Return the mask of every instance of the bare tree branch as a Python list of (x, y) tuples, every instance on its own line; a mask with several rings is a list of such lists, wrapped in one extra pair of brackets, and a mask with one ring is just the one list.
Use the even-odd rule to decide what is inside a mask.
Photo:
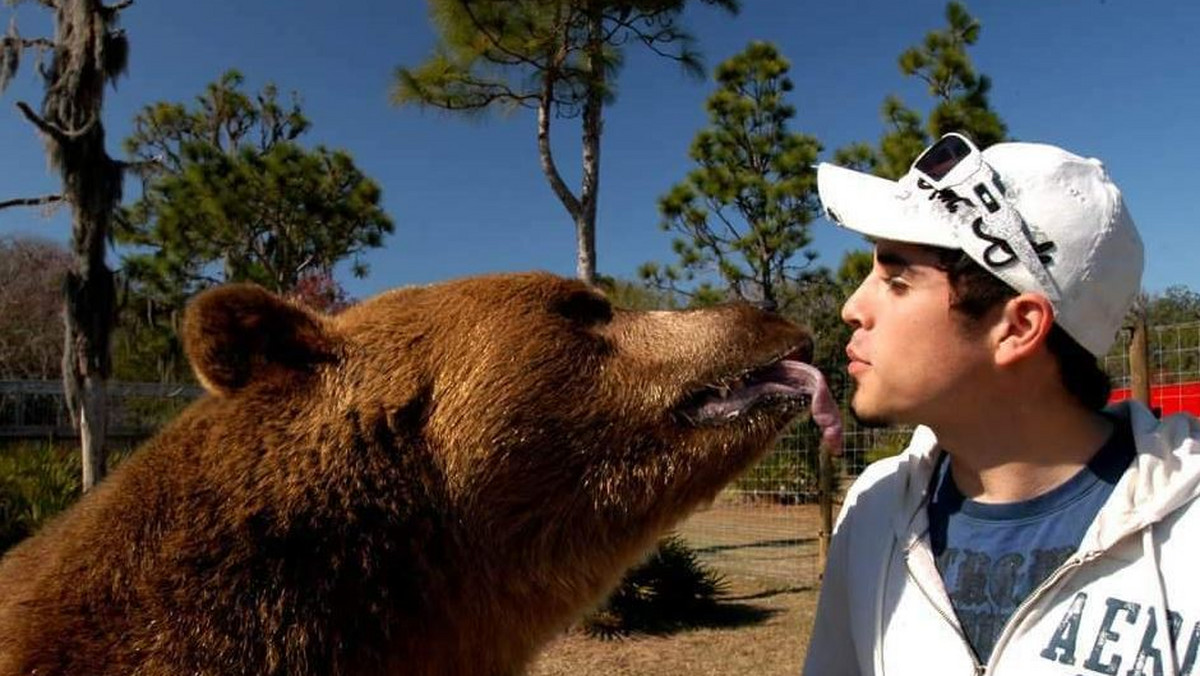
[(44, 7), (51, 9), (58, 9), (58, 3), (54, 0), (6, 0), (5, 4), (14, 7), (28, 1), (29, 2), (36, 2)]
[(15, 104), (23, 115), (43, 133), (53, 138), (58, 142), (64, 144), (85, 134), (95, 125), (98, 116), (94, 115), (80, 129), (67, 131), (37, 115), (28, 104), (22, 101)]
[[(705, 239), (709, 245), (716, 249), (729, 245), (734, 241), (741, 238), (742, 234), (724, 212), (725, 205), (716, 198), (710, 195), (703, 195), (704, 204), (709, 214), (715, 216), (724, 226), (730, 237), (727, 239), (718, 235), (705, 225), (705, 227), (696, 229), (694, 233)], [(693, 231), (686, 226), (685, 221), (682, 217), (677, 217), (674, 222), (678, 225), (677, 231), (685, 235), (693, 234)]]
[[(452, 111), (465, 111), (483, 109), (498, 101), (507, 101), (523, 107), (533, 109), (542, 98), (539, 93), (527, 93), (516, 90), (504, 84), (482, 80), (464, 76), (456, 83), (477, 91), (461, 100), (455, 100), (455, 94), (444, 92), (431, 92), (423, 87), (417, 87), (417, 97), (419, 104)], [(561, 103), (556, 100), (552, 103)]]
[(655, 44), (660, 42), (673, 43), (680, 40), (685, 36), (670, 23), (653, 32), (647, 32), (635, 24), (641, 22), (651, 26), (660, 15), (666, 14), (666, 10), (658, 10), (648, 14), (642, 14), (630, 19), (623, 19), (618, 15), (606, 14), (604, 18), (612, 27), (605, 36), (605, 41), (612, 42), (617, 32), (624, 30), (644, 44), (650, 50), (659, 56), (677, 61), (686, 61), (688, 57), (663, 51)]
[(16, 105), (23, 115), (44, 134), (52, 137), (61, 142), (66, 140), (66, 136), (65, 132), (36, 114), (28, 104), (22, 101), (18, 101)]
[(64, 196), (59, 194), (52, 194), (38, 197), (28, 198), (17, 198), (4, 201), (0, 201), (0, 209), (18, 206), (38, 206), (60, 202), (64, 200)]
[(149, 169), (166, 169), (163, 156), (159, 155), (146, 160), (142, 160), (129, 162), (120, 160), (113, 160), (114, 164), (122, 171), (130, 170), (136, 172)]
[(523, 106), (531, 108), (536, 107), (536, 103), (542, 97), (536, 93), (522, 93), (508, 86), (467, 77), (462, 79), (462, 83), (478, 89), (488, 88), (492, 91), (483, 97), (482, 103), (464, 104), (462, 108), (484, 107), (494, 101), (501, 100), (513, 101)]
[(20, 44), (22, 48), (33, 48), (54, 49), (56, 44), (51, 40), (46, 38), (33, 38), (29, 39), (23, 38), (18, 38), (17, 40)]

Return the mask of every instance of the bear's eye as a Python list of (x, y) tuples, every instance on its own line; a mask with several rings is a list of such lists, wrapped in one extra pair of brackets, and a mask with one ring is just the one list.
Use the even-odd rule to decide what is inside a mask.
[(587, 292), (575, 292), (555, 303), (553, 311), (574, 322), (590, 325), (604, 323), (611, 320), (613, 314), (611, 306), (607, 300), (593, 293)]

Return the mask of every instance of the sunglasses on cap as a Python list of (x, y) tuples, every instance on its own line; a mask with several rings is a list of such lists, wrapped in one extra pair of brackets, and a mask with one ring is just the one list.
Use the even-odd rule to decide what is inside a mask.
[(993, 268), (1000, 269), (1018, 261), (1033, 277), (1050, 300), (1057, 304), (1060, 297), (1057, 286), (1044, 265), (1049, 260), (1041, 257), (1053, 244), (1034, 245), (1029, 233), (1029, 228), (1020, 213), (1005, 197), (1005, 190), (998, 173), (984, 160), (982, 151), (966, 136), (949, 132), (920, 154), (911, 166), (910, 173), (915, 176), (918, 188), (932, 191), (930, 199), (939, 198), (953, 214), (962, 205), (971, 206), (977, 214), (971, 225), (972, 234), (989, 244), (982, 253), (983, 262)]

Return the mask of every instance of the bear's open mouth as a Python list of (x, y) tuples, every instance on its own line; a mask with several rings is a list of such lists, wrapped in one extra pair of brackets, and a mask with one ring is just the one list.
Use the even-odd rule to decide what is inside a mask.
[(798, 351), (793, 351), (760, 366), (731, 374), (703, 387), (687, 396), (676, 410), (681, 420), (693, 425), (715, 425), (731, 423), (755, 409), (787, 409), (797, 413), (814, 395), (814, 367), (802, 361)]

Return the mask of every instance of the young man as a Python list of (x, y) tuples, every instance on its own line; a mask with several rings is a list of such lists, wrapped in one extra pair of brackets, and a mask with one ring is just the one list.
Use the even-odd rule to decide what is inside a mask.
[(1139, 403), (1104, 408), (1111, 387), (1096, 361), (1108, 351), (1140, 286), (1143, 247), (1119, 192), (1100, 163), (1047, 145), (1005, 142), (981, 152), (964, 136), (947, 135), (924, 153), (896, 183), (829, 165), (819, 167), (819, 192), (830, 218), (875, 240), (874, 269), (843, 307), (843, 318), (855, 328), (848, 349), (855, 415), (868, 422), (918, 425), (907, 451), (868, 467), (847, 495), (832, 542), (805, 671), (808, 676), (859, 675), (1200, 675), (1200, 507), (1200, 426), (1188, 416), (1159, 421)]

